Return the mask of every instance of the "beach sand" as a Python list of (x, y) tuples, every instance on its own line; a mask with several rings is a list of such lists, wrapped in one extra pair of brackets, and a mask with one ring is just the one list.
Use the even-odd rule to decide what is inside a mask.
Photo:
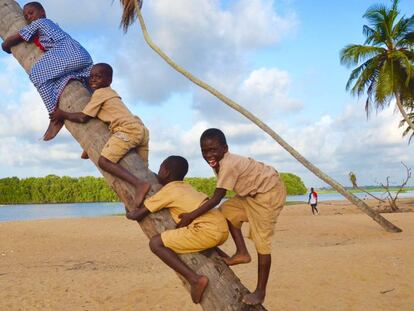
[[(137, 224), (120, 216), (109, 217), (12, 222), (0, 222), (0, 310), (10, 311), (19, 310), (89, 310), (157, 310), (180, 311), (201, 310), (200, 306), (192, 304), (190, 297), (175, 274), (149, 251), (147, 239)], [(414, 310), (414, 212), (387, 214), (382, 215), (402, 229), (402, 233), (387, 233), (373, 220), (344, 201), (322, 202), (318, 205), (321, 214), (314, 217), (306, 204), (287, 206), (280, 216), (273, 242), (273, 262), (265, 307), (270, 310)], [(254, 289), (256, 281), (256, 259), (252, 242), (248, 241), (248, 246), (254, 258), (252, 263), (235, 267), (235, 272), (249, 289)], [(230, 253), (235, 249), (230, 238), (222, 248)], [(414, 207), (414, 199), (404, 199), (404, 208)]]

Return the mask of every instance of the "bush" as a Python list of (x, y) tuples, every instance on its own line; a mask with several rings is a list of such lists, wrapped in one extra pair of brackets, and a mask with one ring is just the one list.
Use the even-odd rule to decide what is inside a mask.
[[(20, 179), (15, 177), (0, 179), (0, 204), (39, 203), (61, 203), (84, 202), (110, 202), (119, 201), (119, 199), (113, 190), (107, 184), (104, 178), (100, 177), (98, 178), (89, 176), (76, 178), (65, 176), (61, 177), (53, 175), (49, 175), (45, 177)], [(288, 195), (306, 194), (306, 188), (299, 176), (289, 173), (281, 173), (281, 177), (285, 183)], [(216, 177), (206, 178), (193, 177), (184, 179), (196, 189), (206, 194), (211, 197), (215, 189), (216, 181)], [(227, 197), (233, 196), (234, 192), (228, 192)]]

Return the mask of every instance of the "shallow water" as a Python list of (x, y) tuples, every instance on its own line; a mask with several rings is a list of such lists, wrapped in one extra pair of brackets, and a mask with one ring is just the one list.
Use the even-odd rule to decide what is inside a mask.
[[(106, 202), (102, 203), (98, 202), (96, 203), (81, 203), (59, 204), (35, 204), (13, 205), (0, 205), (0, 222), (30, 220), (72, 218), (106, 216), (117, 214), (122, 214), (125, 212), (124, 205), (118, 202)], [(332, 193), (328, 194), (318, 194), (318, 201), (337, 200), (344, 200), (343, 196), (337, 193)], [(295, 195), (293, 196), (288, 196), (286, 201), (297, 201), (308, 202), (308, 195)], [(414, 190), (399, 194), (399, 198), (410, 197), (414, 197)], [(363, 193), (355, 193), (356, 196), (362, 199), (367, 198), (367, 195)], [(373, 192), (373, 194), (379, 197), (384, 197), (383, 193), (377, 192)]]
[(50, 219), (72, 218), (85, 217), (93, 217), (117, 214), (125, 212), (123, 203), (108, 203), (106, 202), (102, 203), (98, 202), (96, 203), (81, 203), (59, 204), (35, 204), (13, 205), (4, 205), (0, 206), (0, 222), (8, 221), (27, 220)]

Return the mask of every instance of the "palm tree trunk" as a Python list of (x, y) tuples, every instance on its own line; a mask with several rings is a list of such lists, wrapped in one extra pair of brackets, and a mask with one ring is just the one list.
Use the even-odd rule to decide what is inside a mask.
[[(210, 284), (205, 293), (201, 304), (204, 310), (212, 311), (219, 310), (228, 311), (253, 310), (260, 311), (267, 310), (261, 305), (253, 307), (244, 305), (241, 301), (242, 296), (249, 292), (235, 275), (223, 262), (214, 251), (210, 250), (202, 253), (188, 254), (180, 256), (183, 261), (197, 273), (206, 275), (210, 279)], [(109, 136), (108, 127), (96, 119), (84, 124), (73, 123), (66, 120), (65, 126), (73, 136), (88, 153), (95, 166), (101, 150)], [(22, 16), (22, 10), (14, 0), (0, 0), (0, 37), (3, 38), (16, 32), (26, 24)], [(81, 111), (89, 100), (90, 94), (79, 82), (75, 81), (69, 83), (62, 94), (59, 105), (63, 110), (74, 112)], [(153, 214), (143, 220), (139, 224), (146, 235), (150, 237), (167, 229), (175, 228), (175, 224), (171, 218), (170, 213), (166, 210)], [(140, 158), (134, 153), (130, 153), (120, 162), (123, 166), (136, 176), (151, 183), (152, 187), (151, 195), (160, 187), (153, 173), (146, 168)], [(32, 44), (22, 43), (12, 49), (13, 55), (28, 73), (31, 67), (43, 54)], [(133, 206), (134, 190), (130, 185), (104, 172), (101, 172), (108, 183), (115, 191), (127, 208)], [(183, 280), (184, 286), (188, 289), (188, 285)]]
[(215, 89), (179, 66), (156, 45), (153, 42), (149, 35), (138, 4), (138, 0), (134, 0), (136, 11), (145, 40), (149, 46), (177, 71), (202, 88), (206, 90), (226, 104), (243, 115), (255, 124), (265, 132), (296, 159), (319, 178), (331, 186), (346, 198), (383, 227), (387, 232), (401, 232), (402, 230), (387, 220), (378, 213), (373, 210), (361, 200), (349, 192), (341, 185), (324, 173), (300, 154), (267, 125), (247, 110), (229, 98), (225, 96)]
[(401, 102), (400, 95), (397, 93), (395, 93), (396, 103), (398, 108), (404, 119), (412, 130), (414, 130), (414, 124), (409, 117), (406, 112)]

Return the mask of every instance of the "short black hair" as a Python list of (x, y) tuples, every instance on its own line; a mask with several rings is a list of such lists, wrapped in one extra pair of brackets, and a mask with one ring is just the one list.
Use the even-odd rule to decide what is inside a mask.
[(94, 64), (94, 66), (99, 67), (101, 67), (104, 71), (105, 75), (109, 76), (112, 80), (113, 74), (113, 69), (109, 64), (105, 63), (96, 63), (98, 64)]
[(173, 180), (183, 180), (186, 175), (188, 171), (189, 165), (187, 160), (183, 157), (175, 155), (174, 155), (167, 157), (163, 162), (167, 169), (170, 173)]
[(24, 5), (25, 6), (32, 6), (40, 10), (45, 11), (44, 8), (41, 3), (37, 2), (29, 2)]
[(200, 137), (200, 144), (203, 140), (208, 139), (213, 139), (211, 138), (217, 139), (220, 144), (224, 146), (227, 146), (227, 143), (226, 138), (224, 134), (220, 129), (214, 128), (210, 128), (206, 130), (205, 130)]

